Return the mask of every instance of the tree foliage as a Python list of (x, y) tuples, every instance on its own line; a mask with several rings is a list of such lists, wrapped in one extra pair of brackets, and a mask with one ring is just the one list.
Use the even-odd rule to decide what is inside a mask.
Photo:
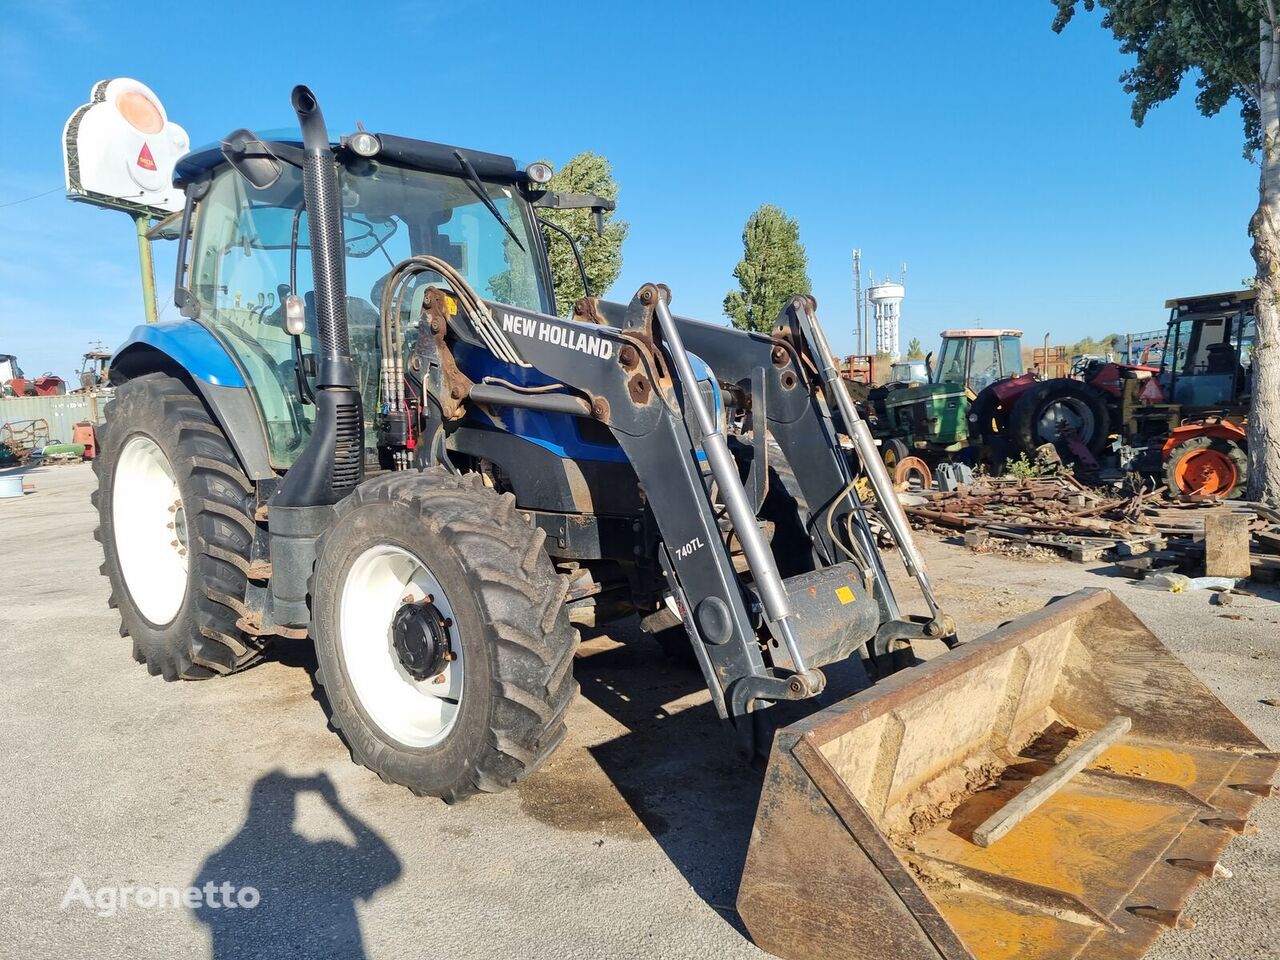
[(1234, 100), (1242, 115), (1245, 156), (1259, 159), (1259, 202), (1248, 222), (1256, 271), (1256, 340), (1250, 364), (1249, 463), (1248, 498), (1280, 504), (1280, 21), (1275, 0), (1053, 0), (1057, 9), (1052, 28), (1060, 32), (1079, 9), (1103, 11), (1101, 22), (1136, 63), (1120, 77), (1126, 92), (1132, 95), (1132, 117), (1140, 127), (1151, 109), (1175, 96), (1188, 76), (1195, 78), (1197, 108), (1204, 115), (1213, 116)]
[(738, 329), (766, 332), (771, 329), (784, 303), (793, 295), (811, 292), (811, 282), (807, 273), (807, 256), (799, 238), (798, 222), (773, 205), (764, 203), (747, 220), (742, 236), (744, 255), (733, 271), (740, 289), (728, 292), (724, 300), (724, 312)]
[(1123, 334), (1113, 333), (1100, 338), (1086, 337), (1069, 345), (1067, 350), (1068, 356), (1089, 355), (1104, 355), (1122, 351), (1125, 346), (1125, 338)]
[(925, 355), (923, 349), (921, 342), (918, 338), (913, 337), (909, 342), (906, 355), (907, 359), (923, 359)]
[[(565, 229), (577, 241), (593, 296), (602, 295), (620, 275), (622, 263), (622, 246), (629, 229), (629, 223), (618, 219), (614, 210), (604, 213), (605, 228), (603, 237), (597, 234), (594, 212), (587, 210), (545, 210), (539, 211), (543, 218)], [(548, 188), (559, 193), (591, 193), (616, 201), (619, 192), (609, 161), (604, 156), (590, 152), (583, 152), (576, 155), (554, 173)], [(558, 315), (566, 316), (584, 292), (580, 273), (568, 242), (554, 230), (545, 231)]]
[(1071, 21), (1079, 7), (1091, 13), (1096, 7), (1103, 10), (1101, 25), (1112, 32), (1122, 52), (1136, 57), (1136, 64), (1120, 76), (1125, 92), (1132, 95), (1132, 118), (1141, 127), (1150, 109), (1178, 94), (1188, 73), (1195, 73), (1196, 106), (1204, 116), (1214, 116), (1234, 99), (1239, 103), (1244, 124), (1246, 154), (1261, 146), (1259, 103), (1259, 22), (1266, 17), (1265, 0), (1053, 0), (1057, 9), (1052, 28), (1058, 33)]

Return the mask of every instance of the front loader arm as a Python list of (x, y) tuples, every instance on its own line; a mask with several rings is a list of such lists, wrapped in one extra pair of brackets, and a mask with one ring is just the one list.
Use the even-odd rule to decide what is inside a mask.
[[(580, 416), (593, 418), (607, 426), (627, 455), (662, 536), (664, 573), (721, 716), (748, 713), (752, 699), (791, 699), (815, 694), (822, 684), (820, 673), (806, 681), (774, 674), (765, 664), (756, 630), (760, 621), (755, 594), (745, 589), (733, 565), (713, 502), (710, 478), (703, 473), (702, 440), (695, 437), (686, 421), (685, 405), (698, 388), (685, 392), (683, 379), (655, 334), (661, 290), (647, 284), (626, 308), (609, 304), (609, 325), (564, 320), (492, 303), (491, 310), (523, 360), (546, 376), (556, 380), (581, 401)], [(509, 402), (535, 402), (529, 398), (508, 397)], [(472, 399), (493, 397), (488, 391)], [(791, 658), (803, 667), (803, 656)]]
[[(925, 628), (900, 616), (853, 483), (854, 473), (839, 440), (819, 365), (813, 362), (812, 329), (761, 337), (673, 318), (667, 306), (669, 290), (646, 284), (628, 306), (592, 301), (576, 315), (596, 322), (560, 319), (492, 303), (489, 310), (523, 363), (558, 382), (564, 392), (520, 394), (497, 382), (472, 385), (470, 400), (479, 405), (539, 406), (597, 420), (607, 426), (627, 456), (659, 528), (664, 576), (720, 713), (738, 720), (753, 712), (756, 702), (814, 697), (826, 683), (819, 668), (870, 642), (873, 654), (886, 653), (891, 642), (926, 636)], [(720, 381), (736, 385), (750, 399), (752, 418), (760, 418), (794, 472), (812, 514), (806, 520), (817, 570), (783, 581), (757, 518), (763, 497), (747, 495), (716, 411), (707, 407), (686, 350), (713, 361)], [(737, 570), (729, 545), (736, 540), (747, 569)], [(756, 454), (767, 462), (767, 445), (754, 429)], [(767, 464), (756, 463), (759, 480)]]
[[(838, 562), (845, 551), (835, 540), (831, 531), (846, 529), (846, 521), (852, 518), (853, 545), (866, 574), (873, 580), (883, 622), (898, 618), (899, 610), (857, 492), (848, 488), (854, 476), (849, 459), (842, 451), (831, 411), (811, 370), (807, 371), (794, 344), (787, 339), (676, 317), (686, 346), (709, 364), (720, 379), (751, 392), (753, 412), (764, 408), (768, 434), (776, 441), (808, 508), (806, 527), (825, 566)], [(779, 320), (796, 306), (789, 302)], [(830, 525), (824, 519), (830, 509)]]

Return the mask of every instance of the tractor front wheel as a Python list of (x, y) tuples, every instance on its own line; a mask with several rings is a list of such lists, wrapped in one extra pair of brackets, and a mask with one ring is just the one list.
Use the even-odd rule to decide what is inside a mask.
[(95, 537), (101, 542), (106, 560), (101, 569), (112, 585), (109, 603), (120, 611), (122, 636), (132, 637), (134, 658), (165, 680), (202, 679), (239, 670), (257, 658), (265, 642), (240, 631), (236, 606), (243, 602), (255, 527), (253, 489), (221, 429), (185, 382), (161, 373), (151, 373), (121, 384), (107, 407), (99, 452), (93, 463), (99, 486), (92, 496), (100, 521)]
[(906, 443), (898, 438), (887, 438), (881, 442), (881, 457), (891, 477), (900, 463), (912, 455)]
[(313, 634), (319, 662), (318, 680), (327, 695), (332, 720), (357, 762), (416, 793), (456, 801), (480, 791), (497, 792), (513, 785), (542, 764), (566, 735), (565, 716), (577, 688), (571, 669), (577, 638), (564, 606), (568, 579), (556, 574), (542, 546), (546, 535), (521, 517), (510, 494), (500, 496), (484, 486), (478, 475), (458, 476), (434, 467), (423, 472), (399, 472), (364, 483), (337, 508), (337, 519), (320, 543), (312, 585)]
[(1165, 479), (1169, 492), (1174, 495), (1203, 495), (1220, 497), (1226, 499), (1237, 499), (1244, 495), (1247, 478), (1247, 457), (1243, 449), (1231, 440), (1201, 434), (1184, 440), (1172, 449), (1165, 465)]

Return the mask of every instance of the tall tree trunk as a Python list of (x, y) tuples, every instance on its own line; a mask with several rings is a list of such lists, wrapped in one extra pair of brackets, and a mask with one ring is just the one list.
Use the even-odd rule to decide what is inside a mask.
[(1252, 400), (1249, 421), (1249, 498), (1280, 506), (1280, 31), (1270, 18), (1261, 20), (1260, 104), (1262, 143), (1259, 205), (1249, 224), (1257, 273), (1256, 338), (1252, 362)]

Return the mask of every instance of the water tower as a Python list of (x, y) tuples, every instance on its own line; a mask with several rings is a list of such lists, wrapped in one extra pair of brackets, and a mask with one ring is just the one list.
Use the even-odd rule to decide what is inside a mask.
[(895, 358), (900, 357), (899, 336), (900, 306), (905, 294), (905, 288), (902, 282), (882, 281), (868, 288), (867, 296), (873, 307), (875, 330), (875, 351), (880, 354), (887, 354)]

